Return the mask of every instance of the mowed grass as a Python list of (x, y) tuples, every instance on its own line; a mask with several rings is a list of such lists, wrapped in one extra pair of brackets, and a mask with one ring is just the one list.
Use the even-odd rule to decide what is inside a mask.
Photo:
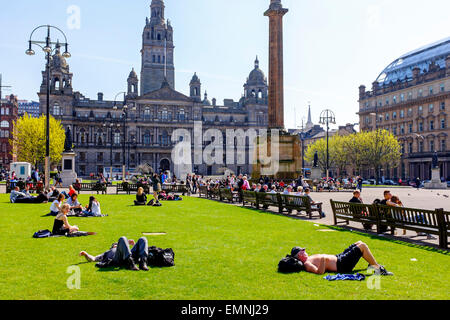
[[(325, 227), (308, 222), (206, 200), (186, 197), (182, 202), (164, 202), (162, 207), (131, 207), (134, 196), (98, 195), (103, 211), (110, 217), (100, 218), (69, 218), (70, 223), (79, 226), (81, 230), (99, 232), (94, 237), (33, 239), (32, 234), (39, 229), (52, 229), (53, 217), (41, 217), (49, 211), (49, 204), (37, 205), (10, 204), (8, 195), (0, 195), (0, 299), (212, 299), (429, 299), (449, 299), (450, 278), (449, 274), (450, 258), (447, 253), (428, 248), (418, 247), (347, 231), (321, 232)], [(292, 247), (298, 245), (307, 247), (309, 253), (327, 253), (336, 254), (358, 240), (362, 240), (368, 244), (379, 261), (396, 275), (382, 278), (378, 289), (368, 289), (368, 282), (343, 281), (331, 282), (324, 280), (322, 276), (305, 273), (285, 275), (277, 272), (278, 261), (288, 253)], [(137, 240), (144, 232), (167, 232), (166, 236), (148, 236), (149, 244), (165, 248), (170, 247), (174, 249), (176, 266), (171, 268), (152, 268), (149, 272), (121, 270), (117, 271), (101, 271), (77, 255), (83, 249), (92, 254), (101, 254), (122, 235)], [(67, 289), (67, 280), (70, 275), (66, 268), (77, 264), (81, 271), (81, 289)], [(365, 269), (368, 264), (361, 260), (356, 269)], [(81, 202), (86, 204), (89, 195), (81, 195)]]

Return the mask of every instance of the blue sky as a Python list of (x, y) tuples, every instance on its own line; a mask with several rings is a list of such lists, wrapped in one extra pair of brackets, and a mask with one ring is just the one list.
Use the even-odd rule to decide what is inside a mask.
[[(311, 101), (313, 121), (317, 122), (321, 110), (329, 108), (335, 111), (338, 124), (358, 123), (358, 86), (363, 83), (369, 88), (380, 72), (392, 61), (407, 52), (450, 35), (450, 1), (444, 0), (307, 0), (282, 0), (283, 5), (290, 10), (284, 21), (285, 95), (285, 121), (288, 128), (300, 126), (302, 118), (306, 117), (308, 101)], [(126, 89), (126, 79), (133, 66), (139, 74), (140, 64), (141, 37), (151, 0), (120, 1), (116, 0), (71, 0), (4, 1), (0, 13), (0, 69), (4, 83), (14, 87), (8, 93), (18, 94), (19, 99), (37, 100), (45, 56), (40, 52), (31, 58), (24, 54), (30, 32), (40, 24), (56, 25), (65, 31), (69, 40), (72, 57), (68, 61), (74, 76), (73, 88), (91, 98), (96, 98), (97, 92), (103, 92), (106, 99), (113, 99), (116, 93)], [(268, 71), (268, 18), (262, 15), (269, 5), (270, 0), (166, 0), (166, 18), (170, 19), (174, 28), (176, 80), (176, 90), (188, 94), (188, 84), (194, 71), (200, 76), (203, 90), (207, 89), (210, 100), (214, 97), (220, 102), (225, 98), (239, 99), (243, 91), (243, 85), (258, 54), (261, 67), (267, 75)], [(73, 4), (80, 9), (80, 28), (71, 28), (68, 10)]]

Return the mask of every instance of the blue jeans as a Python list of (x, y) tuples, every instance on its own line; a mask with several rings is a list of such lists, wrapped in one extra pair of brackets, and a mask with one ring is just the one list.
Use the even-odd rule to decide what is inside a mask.
[(113, 261), (116, 264), (120, 264), (128, 260), (131, 255), (136, 262), (139, 259), (147, 259), (148, 253), (148, 240), (144, 237), (140, 238), (136, 243), (130, 251), (128, 240), (126, 237), (121, 237), (118, 242), (117, 249)]

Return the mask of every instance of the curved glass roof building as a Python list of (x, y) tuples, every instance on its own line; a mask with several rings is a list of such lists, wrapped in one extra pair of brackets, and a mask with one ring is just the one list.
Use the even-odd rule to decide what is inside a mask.
[(416, 67), (420, 68), (421, 72), (427, 72), (430, 64), (432, 62), (441, 68), (445, 68), (445, 60), (448, 55), (450, 55), (450, 37), (447, 38), (420, 48), (406, 54), (398, 58), (382, 71), (382, 72), (378, 77), (376, 81), (381, 85), (387, 85), (392, 82), (393, 83), (400, 81), (402, 82), (406, 80), (410, 81), (413, 77), (413, 69)]

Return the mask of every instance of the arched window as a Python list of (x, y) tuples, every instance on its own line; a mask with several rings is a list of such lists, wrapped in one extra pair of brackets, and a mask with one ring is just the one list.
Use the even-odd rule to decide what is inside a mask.
[(58, 116), (62, 115), (61, 108), (58, 103), (55, 103), (53, 107), (53, 114), (54, 116)]
[(59, 78), (55, 78), (54, 81), (55, 90), (60, 90), (61, 88), (61, 84)]
[(9, 128), (9, 122), (7, 121), (1, 121), (1, 128)]

